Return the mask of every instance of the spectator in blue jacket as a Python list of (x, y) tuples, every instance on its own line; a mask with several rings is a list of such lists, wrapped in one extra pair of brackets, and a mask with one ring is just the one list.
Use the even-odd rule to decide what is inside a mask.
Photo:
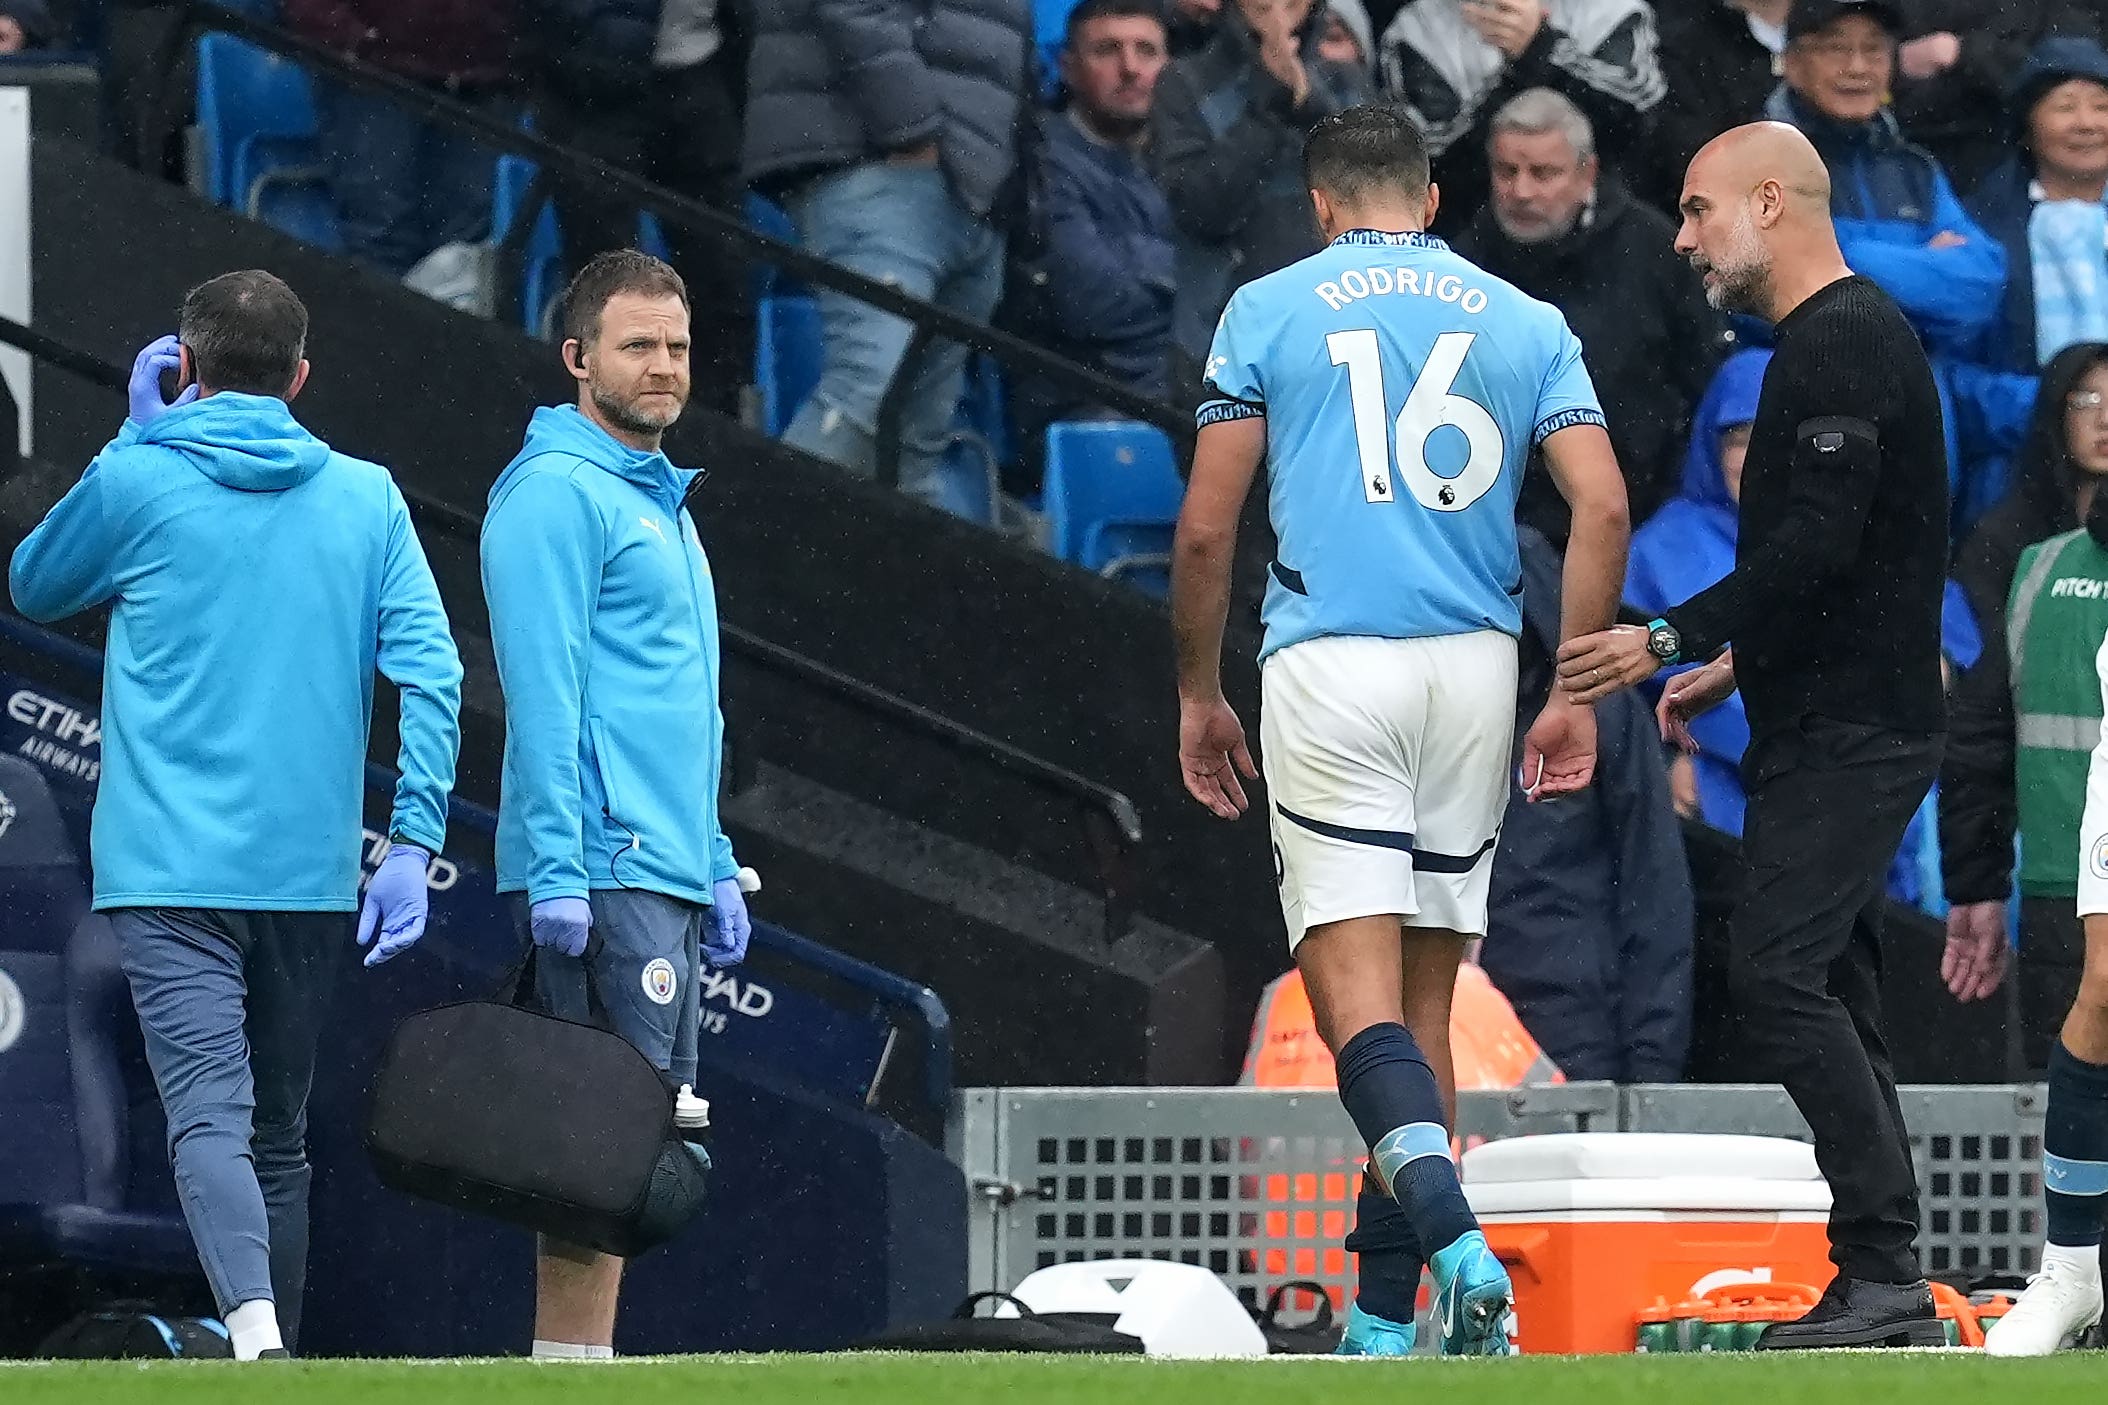
[(2003, 318), (1992, 339), (1988, 358), (2006, 370), (2033, 372), (2069, 344), (2108, 341), (2108, 127), (2108, 51), (2091, 38), (2059, 37), (2038, 44), (2014, 80), (2009, 105), (2015, 127), (2013, 156), (1974, 192), (1970, 206), (1981, 224), (2004, 248), (2009, 266)]
[[(1733, 568), (1739, 533), (1739, 499), (1742, 468), (1770, 350), (1748, 348), (1725, 361), (1698, 408), (1684, 462), (1682, 491), (1634, 533), (1624, 594), (1627, 606), (1653, 616), (1722, 578)], [(1739, 693), (1691, 724), (1698, 751), (1669, 762), (1670, 787), (1679, 813), (1731, 834), (1741, 834), (1745, 801), (1740, 760), (1751, 738)], [(1950, 581), (1942, 610), (1943, 649), (1952, 666), (1967, 669), (1983, 648), (1976, 621), (1960, 588)], [(1910, 902), (1926, 897), (1918, 855), (1931, 841), (1930, 802), (1905, 838), (1903, 860), (1891, 870), (1891, 895)], [(1943, 374), (1942, 402), (1955, 403)], [(1951, 438), (1956, 414), (1948, 414)]]
[[(1040, 189), (1034, 236), (1017, 254), (1007, 316), (1021, 335), (1124, 382), (1139, 393), (1164, 398), (1175, 286), (1171, 211), (1143, 157), (1157, 82), (1168, 60), (1165, 26), (1156, 0), (1086, 0), (1070, 13), (1060, 65), (1066, 105), (1041, 116)], [(1057, 383), (1028, 373), (1012, 383), (1012, 417), (1027, 460), (1038, 462), (1045, 427), (1058, 420), (1102, 417), (1107, 414)]]
[[(1003, 291), (1005, 242), (1002, 205), (1017, 165), (1016, 128), (1028, 91), (1034, 26), (1027, 0), (757, 0), (749, 13), (755, 31), (748, 64), (744, 165), (749, 180), (782, 195), (808, 251), (976, 322), (988, 321)], [(783, 436), (784, 442), (868, 477), (877, 472), (877, 411), (897, 372), (909, 376), (902, 409), (899, 483), (903, 490), (936, 502), (943, 496), (938, 472), (962, 389), (966, 349), (940, 339), (915, 366), (902, 368), (914, 328), (905, 320), (824, 288), (816, 293), (824, 340), (821, 376)]]
[[(1652, 709), (1630, 689), (1597, 704), (1598, 750), (1594, 784), (1578, 797), (1531, 804), (1514, 782), (1492, 870), (1488, 933), (1479, 962), (1545, 1052), (1571, 1080), (1679, 1082), (1690, 1038), (1694, 899), (1677, 820), (1659, 760), (1660, 740)], [(1527, 528), (1520, 530), (1524, 628), (1519, 661), (1519, 716), (1533, 719), (1552, 682), (1552, 659), (1560, 638), (1560, 560), (1545, 538)]]
[[(94, 908), (109, 915), (165, 1112), (177, 1194), (236, 1357), (285, 1356), (297, 1343), (308, 1243), (307, 1102), (332, 985), (355, 936), (371, 967), (411, 947), (426, 927), (428, 862), (442, 847), (458, 747), (460, 664), (436, 586), (400, 493), (384, 468), (337, 453), (296, 421), (289, 406), (308, 380), (306, 308), (279, 278), (251, 269), (210, 280), (185, 296), (177, 334), (145, 347), (132, 368), (129, 415), (118, 435), (13, 553), (9, 582), (15, 609), (40, 622), (108, 607), (101, 772), (93, 814)], [(387, 850), (357, 921), (368, 739), (377, 671), (399, 689), (399, 771)], [(164, 371), (184, 387), (166, 400)]]
[(2002, 249), (1970, 219), (1936, 159), (1906, 142), (1887, 103), (1903, 19), (1891, 0), (1797, 0), (1788, 16), (1783, 84), (1766, 104), (1766, 116), (1801, 128), (1822, 154), (1832, 180), (1832, 207), (1841, 248), (1852, 269), (1874, 280), (1896, 299), (1933, 353), (1973, 355), (1996, 319), (2007, 267)]

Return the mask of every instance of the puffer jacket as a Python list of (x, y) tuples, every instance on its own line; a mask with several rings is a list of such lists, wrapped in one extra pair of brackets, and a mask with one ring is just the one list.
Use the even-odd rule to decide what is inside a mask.
[(993, 211), (1016, 165), (1019, 113), (1028, 95), (1032, 23), (1029, 0), (931, 0), (921, 5), (895, 0), (755, 0), (750, 10), (752, 35), (743, 162), (746, 180), (765, 189), (782, 189), (807, 176), (869, 161), (935, 141), (944, 170), (963, 202), (977, 215)]

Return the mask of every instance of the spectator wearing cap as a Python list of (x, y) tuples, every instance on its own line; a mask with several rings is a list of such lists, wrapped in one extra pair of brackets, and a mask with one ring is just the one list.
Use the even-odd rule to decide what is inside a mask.
[(0, 57), (23, 54), (50, 46), (55, 40), (57, 28), (50, 11), (42, 0), (0, 0)]
[[(783, 198), (808, 252), (978, 323), (993, 316), (1005, 280), (1005, 237), (998, 209), (1018, 164), (1016, 132), (1026, 98), (1034, 30), (1027, 0), (759, 0), (749, 8), (755, 34), (748, 62), (743, 157), (748, 180)], [(783, 435), (784, 442), (868, 478), (878, 472), (877, 415), (888, 388), (904, 373), (899, 480), (903, 492), (941, 502), (941, 463), (962, 389), (966, 348), (939, 338), (904, 372), (914, 328), (909, 321), (823, 287), (815, 293), (824, 335), (818, 383)]]
[[(1675, 482), (1690, 414), (1729, 348), (1726, 318), (1708, 304), (1700, 279), (1674, 251), (1675, 230), (1664, 215), (1635, 201), (1617, 179), (1601, 172), (1587, 115), (1562, 94), (1540, 87), (1511, 99), (1491, 118), (1488, 151), (1492, 199), (1457, 240), (1457, 249), (1489, 272), (1560, 309), (1581, 343), (1588, 370), (1601, 395), (1634, 517), (1642, 520), (1664, 501)], [(1520, 516), (1556, 542), (1566, 538), (1566, 515), (1558, 493), (1541, 470), (1525, 480)]]
[(1903, 132), (1938, 158), (1959, 190), (1970, 191), (2008, 155), (2006, 104), (2009, 85), (2035, 45), (2052, 32), (2084, 36), (2094, 34), (2095, 19), (2084, 11), (2093, 0), (1917, 0), (1906, 8), (1906, 30), (1897, 52), (1894, 109)]
[(1936, 354), (1972, 356), (1996, 320), (2007, 268), (2003, 250), (1969, 218), (1938, 160), (1904, 140), (1888, 101), (1902, 19), (1892, 0), (1796, 0), (1788, 16), (1783, 84), (1766, 103), (1766, 116), (1800, 127), (1821, 153), (1831, 177), (1833, 214), (1840, 246), (1850, 267), (1879, 284), (1900, 305), (1927, 345)]
[[(1168, 204), (1144, 158), (1158, 81), (1168, 61), (1166, 26), (1157, 0), (1084, 0), (1068, 16), (1066, 38), (1059, 62), (1065, 106), (1041, 115), (1040, 186), (1033, 238), (1014, 241), (1014, 261), (1004, 317), (1019, 334), (1125, 383), (1139, 393), (1165, 399), (1175, 283), (1172, 220)], [(1056, 421), (1107, 415), (1057, 383), (1026, 372), (1012, 381), (1012, 412), (1030, 478), (1036, 477), (1045, 427)]]
[(1602, 157), (1615, 168), (1644, 152), (1648, 125), (1664, 94), (1653, 8), (1643, 0), (1409, 0), (1379, 39), (1379, 71), (1387, 94), (1410, 107), (1426, 135), (1442, 197), (1435, 227), (1444, 234), (1463, 228), (1484, 204), (1489, 191), (1484, 157), (1490, 119), (1507, 101), (1531, 88), (1546, 87), (1566, 95), (1590, 117)]
[(1680, 0), (1658, 7), (1661, 65), (1668, 87), (1655, 119), (1652, 147), (1654, 162), (1643, 192), (1667, 210), (1676, 207), (1687, 168), (1699, 149), (1725, 131), (1761, 118), (1765, 102), (1777, 85), (1780, 56), (1785, 49), (1786, 21), (1793, 0)]
[(1976, 191), (1971, 205), (1980, 223), (2004, 248), (2008, 267), (2002, 317), (1991, 344), (1990, 359), (2007, 369), (2031, 372), (2071, 344), (2108, 341), (2108, 205), (2108, 50), (2089, 38), (2052, 37), (2036, 47), (2015, 79), (2011, 93), (2015, 154)]
[[(743, 198), (739, 161), (742, 121), (743, 43), (732, 27), (733, 6), (720, 0), (529, 0), (539, 90), (537, 115), (544, 135), (736, 217)], [(734, 414), (752, 370), (753, 317), (744, 262), (726, 241), (674, 219), (659, 222), (670, 260), (683, 277), (691, 303), (691, 367), (695, 401)], [(566, 260), (574, 272), (600, 254), (638, 243), (640, 211), (594, 185), (559, 181), (552, 192)]]
[(1172, 63), (1162, 79), (1152, 133), (1156, 169), (1178, 229), (1175, 342), (1195, 362), (1205, 357), (1219, 315), (1237, 286), (1304, 258), (1322, 245), (1302, 170), (1302, 140), (1315, 122), (1373, 96), (1366, 72), (1319, 57), (1325, 11), (1311, 0), (1236, 0), (1205, 49)]
[[(318, 134), (337, 208), (339, 229), (347, 252), (399, 279), (437, 247), (478, 242), (489, 237), (494, 158), (488, 148), (381, 95), (326, 82), (316, 84)], [(513, 0), (283, 0), (282, 19), (296, 33), (463, 102), (494, 103), (511, 77)]]

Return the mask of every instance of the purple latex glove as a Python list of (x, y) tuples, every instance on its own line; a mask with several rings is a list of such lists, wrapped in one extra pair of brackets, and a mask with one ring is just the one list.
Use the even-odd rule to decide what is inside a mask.
[(582, 955), (586, 947), (591, 923), (591, 913), (588, 900), (576, 897), (557, 897), (534, 902), (530, 912), (530, 928), (534, 945), (553, 949), (574, 958)]
[(702, 945), (703, 958), (711, 965), (722, 968), (738, 964), (746, 954), (751, 934), (751, 923), (744, 894), (737, 878), (726, 878), (713, 884), (708, 930)]
[(162, 372), (180, 367), (179, 342), (175, 336), (167, 335), (149, 344), (137, 354), (128, 383), (129, 414), (131, 419), (144, 426), (170, 409), (191, 403), (199, 397), (198, 386), (194, 383), (184, 388), (173, 402), (164, 402), (161, 381)]
[(363, 964), (370, 968), (386, 962), (416, 944), (425, 931), (429, 907), (427, 879), (430, 857), (420, 846), (396, 842), (370, 879), (356, 937), (359, 947), (373, 946)]

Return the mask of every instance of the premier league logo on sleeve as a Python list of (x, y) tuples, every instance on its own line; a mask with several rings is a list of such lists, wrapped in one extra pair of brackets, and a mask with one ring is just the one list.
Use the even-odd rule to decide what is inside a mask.
[(2096, 878), (2108, 879), (2108, 834), (2104, 834), (2092, 844), (2089, 854), (2089, 865), (2092, 873)]

